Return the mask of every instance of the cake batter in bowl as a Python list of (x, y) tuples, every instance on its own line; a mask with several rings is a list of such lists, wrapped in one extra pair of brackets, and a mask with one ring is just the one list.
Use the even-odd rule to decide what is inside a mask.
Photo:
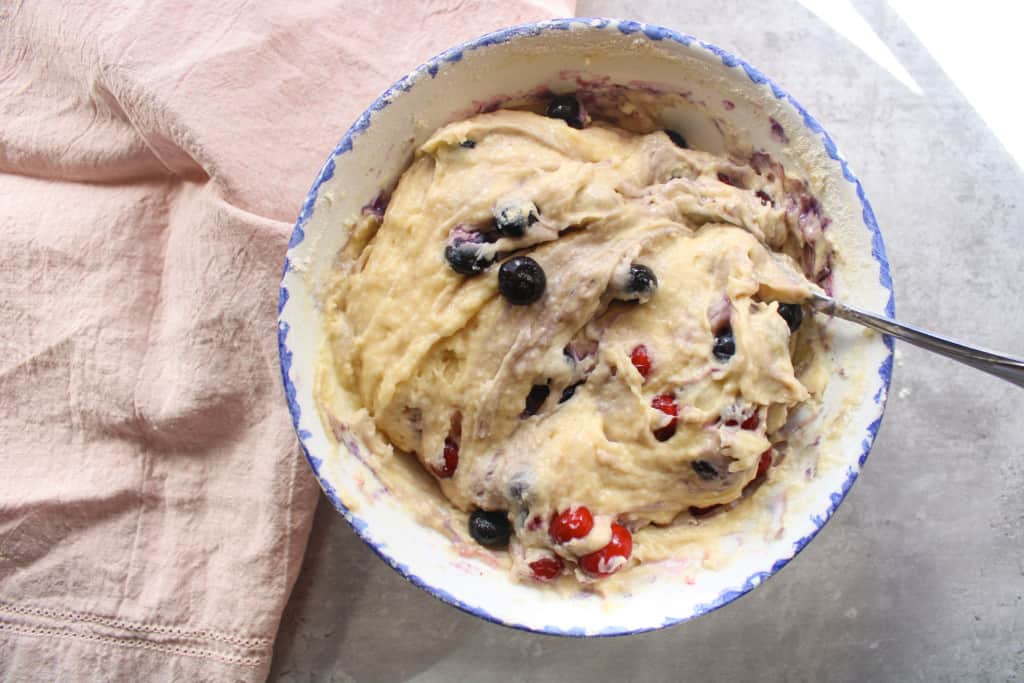
[(648, 630), (691, 618), (737, 598), (787, 563), (823, 525), (853, 483), (879, 425), (891, 368), (891, 347), (880, 337), (834, 326), (797, 306), (814, 287), (892, 314), (892, 293), (880, 235), (860, 185), (816, 121), (754, 68), (712, 46), (658, 27), (607, 20), (562, 20), (508, 29), (449, 51), (401, 80), (357, 121), (322, 170), (295, 228), (283, 282), (279, 331), (285, 384), (299, 436), (324, 490), (361, 536), (403, 575), (443, 600), (499, 623), (553, 634), (610, 635)]

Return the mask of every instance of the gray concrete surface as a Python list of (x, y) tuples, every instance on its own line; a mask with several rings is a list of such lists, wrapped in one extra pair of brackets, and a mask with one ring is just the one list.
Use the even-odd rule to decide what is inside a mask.
[[(305, 566), (282, 624), (270, 680), (291, 681), (730, 681), (931, 681), (1024, 679), (1024, 440), (1020, 431), (1024, 390), (901, 344), (888, 412), (867, 469), (834, 519), (795, 562), (747, 597), (696, 621), (656, 633), (624, 638), (584, 641), (524, 634), (486, 623), (440, 603), (406, 582), (376, 558), (323, 500), (318, 510)], [(734, 51), (773, 76), (826, 125), (864, 183), (886, 237), (896, 286), (898, 316), (994, 348), (1024, 354), (1024, 317), (1020, 281), (1024, 268), (1024, 174), (910, 31), (882, 0), (854, 4), (921, 86), (925, 96), (916, 96), (793, 0), (748, 2), (692, 0), (685, 2), (579, 2), (579, 14), (629, 17), (673, 26)]]

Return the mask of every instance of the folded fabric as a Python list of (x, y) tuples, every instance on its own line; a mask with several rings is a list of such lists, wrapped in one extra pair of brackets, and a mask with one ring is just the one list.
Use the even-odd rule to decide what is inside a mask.
[(299, 454), (280, 388), (275, 331), (277, 285), (291, 224), (321, 163), (356, 115), (396, 78), (442, 48), (503, 25), (572, 13), (572, 2), (545, 0), (487, 3), (478, 1), (249, 3), (49, 1), (0, 5), (0, 522), (0, 680), (258, 680), (265, 677), (281, 612), (298, 573), (317, 497), (316, 485)]

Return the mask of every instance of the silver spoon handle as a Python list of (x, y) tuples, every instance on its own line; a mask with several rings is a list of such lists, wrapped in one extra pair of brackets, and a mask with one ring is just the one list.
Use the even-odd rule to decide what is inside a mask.
[(858, 323), (973, 367), (984, 372), (997, 376), (1024, 388), (1024, 360), (972, 347), (890, 319), (867, 312), (839, 302), (827, 296), (815, 294), (812, 298), (812, 306), (817, 310), (847, 320)]

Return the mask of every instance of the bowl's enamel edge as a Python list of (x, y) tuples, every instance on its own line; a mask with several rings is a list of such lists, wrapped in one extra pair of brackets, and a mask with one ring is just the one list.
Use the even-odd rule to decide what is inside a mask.
[(747, 62), (716, 46), (664, 27), (632, 21), (603, 18), (566, 18), (514, 26), (491, 33), (445, 51), (400, 79), (379, 97), (351, 126), (325, 163), (307, 195), (289, 242), (289, 253), (285, 258), (278, 304), (278, 344), (284, 389), (290, 413), (302, 450), (326, 496), (362, 539), (383, 560), (409, 581), (435, 597), (466, 612), (500, 625), (544, 634), (579, 637), (603, 637), (635, 634), (678, 624), (719, 608), (739, 598), (787, 565), (821, 530), (849, 492), (868, 456), (881, 424), (893, 370), (893, 339), (882, 336), (889, 353), (877, 369), (882, 384), (873, 399), (876, 405), (876, 416), (863, 439), (857, 468), (850, 467), (842, 487), (830, 495), (830, 505), (823, 515), (814, 517), (815, 530), (795, 542), (791, 553), (775, 562), (769, 570), (752, 574), (739, 586), (724, 591), (712, 601), (696, 606), (688, 615), (668, 618), (661, 623), (638, 629), (610, 627), (597, 632), (587, 632), (584, 628), (564, 629), (548, 626), (539, 629), (497, 617), (478, 605), (467, 604), (449, 593), (426, 583), (407, 566), (394, 560), (369, 533), (366, 522), (347, 508), (332, 485), (321, 473), (323, 461), (309, 452), (306, 442), (312, 434), (301, 426), (301, 411), (291, 376), (292, 352), (288, 345), (289, 324), (282, 319), (289, 297), (287, 286), (291, 250), (303, 241), (305, 226), (312, 214), (320, 186), (333, 176), (336, 158), (352, 150), (352, 139), (368, 127), (374, 114), (388, 106), (393, 98), (411, 89), (416, 82), (426, 76), (434, 78), (444, 64), (461, 60), (465, 52), (552, 30), (563, 31), (575, 28), (614, 29), (624, 34), (641, 33), (652, 41), (670, 40), (691, 48), (703, 49), (717, 57), (727, 67), (740, 67), (752, 82), (769, 87), (776, 98), (788, 102), (801, 117), (806, 127), (821, 139), (827, 155), (840, 164), (844, 178), (853, 185), (862, 207), (862, 220), (872, 235), (872, 255), (879, 267), (879, 283), (889, 293), (884, 312), (894, 317), (894, 295), (885, 245), (871, 206), (861, 184), (832, 139), (819, 122), (787, 92)]

